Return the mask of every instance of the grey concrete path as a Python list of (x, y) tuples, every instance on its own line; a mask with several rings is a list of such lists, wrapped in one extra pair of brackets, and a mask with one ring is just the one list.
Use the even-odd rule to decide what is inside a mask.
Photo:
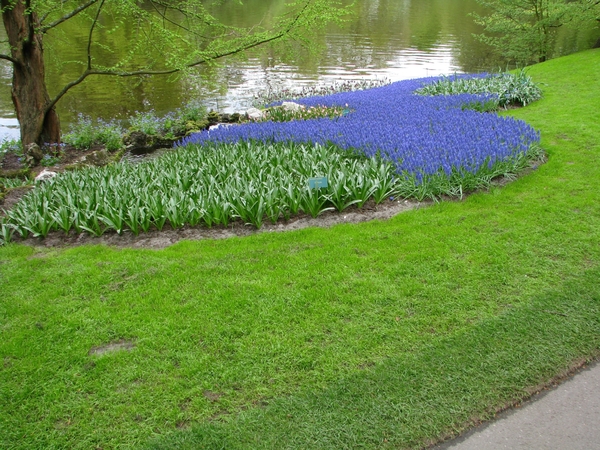
[(496, 420), (482, 425), (456, 439), (434, 447), (435, 450), (494, 450), (499, 449), (526, 450), (600, 450), (600, 364), (596, 362), (553, 389), (534, 397), (519, 408), (509, 410), (499, 415)]

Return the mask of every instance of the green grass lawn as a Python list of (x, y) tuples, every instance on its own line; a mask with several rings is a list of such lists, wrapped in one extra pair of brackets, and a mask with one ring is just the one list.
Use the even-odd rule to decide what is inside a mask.
[[(460, 431), (523, 397), (582, 359), (597, 357), (600, 349), (600, 93), (600, 50), (591, 50), (530, 67), (529, 73), (544, 88), (545, 99), (509, 114), (540, 128), (548, 162), (512, 184), (474, 195), (461, 202), (445, 202), (400, 215), (391, 220), (214, 241), (182, 242), (164, 250), (122, 250), (98, 246), (63, 249), (42, 249), (13, 244), (0, 248), (0, 448), (342, 448), (418, 448)], [(99, 347), (110, 343), (128, 345), (119, 351), (100, 353)]]

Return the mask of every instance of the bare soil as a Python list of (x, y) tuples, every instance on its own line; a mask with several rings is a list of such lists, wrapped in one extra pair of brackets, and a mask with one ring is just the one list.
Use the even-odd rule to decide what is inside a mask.
[(18, 203), (18, 202), (27, 192), (33, 188), (33, 186), (26, 186), (22, 187), (14, 188), (8, 190), (3, 199), (0, 199), (0, 217), (3, 217), (4, 213), (4, 210), (9, 210)]
[(126, 350), (127, 351), (131, 351), (135, 346), (134, 341), (121, 339), (120, 340), (103, 345), (91, 348), (88, 353), (88, 355), (102, 355), (106, 353), (109, 353)]
[(12, 152), (9, 152), (4, 155), (1, 162), (0, 167), (4, 170), (11, 170), (20, 169), (24, 168), (24, 167), (20, 160), (19, 156)]

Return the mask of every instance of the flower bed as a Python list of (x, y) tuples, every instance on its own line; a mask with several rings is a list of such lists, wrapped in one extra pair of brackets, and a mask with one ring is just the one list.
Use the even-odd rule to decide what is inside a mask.
[(324, 97), (312, 97), (296, 101), (307, 106), (347, 107), (354, 112), (338, 118), (287, 122), (252, 123), (195, 134), (180, 141), (178, 146), (211, 142), (235, 142), (252, 140), (266, 142), (284, 142), (333, 144), (343, 149), (359, 150), (369, 157), (378, 154), (396, 164), (396, 172), (419, 179), (442, 172), (449, 175), (454, 171), (476, 173), (484, 166), (491, 168), (495, 163), (526, 154), (531, 146), (539, 140), (539, 133), (524, 122), (494, 114), (483, 114), (464, 107), (475, 103), (484, 104), (493, 96), (484, 94), (464, 94), (449, 96), (418, 96), (413, 91), (438, 79), (427, 79), (403, 81), (370, 90), (340, 93)]
[[(441, 95), (429, 97), (416, 95), (415, 90), (435, 79), (400, 82), (369, 90), (307, 98), (298, 101), (308, 107), (344, 108), (341, 117), (277, 122), (248, 123), (197, 133), (179, 142), (180, 150), (139, 165), (120, 164), (63, 174), (33, 189), (0, 222), (0, 243), (10, 241), (15, 232), (21, 236), (45, 236), (52, 231), (86, 231), (97, 236), (110, 229), (120, 233), (127, 229), (136, 234), (168, 225), (172, 227), (226, 225), (234, 219), (260, 227), (265, 219), (272, 221), (285, 220), (301, 212), (315, 216), (328, 209), (344, 210), (352, 205), (362, 206), (369, 198), (378, 203), (390, 197), (436, 198), (442, 195), (462, 196), (463, 192), (486, 186), (496, 176), (516, 173), (537, 155), (539, 134), (524, 122), (470, 109), (474, 105), (484, 105), (494, 97), (486, 94)], [(328, 177), (328, 187), (313, 189), (309, 184), (310, 177)]]

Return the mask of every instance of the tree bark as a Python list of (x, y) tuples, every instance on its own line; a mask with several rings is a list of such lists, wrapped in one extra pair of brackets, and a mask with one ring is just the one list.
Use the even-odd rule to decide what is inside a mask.
[(37, 32), (39, 25), (39, 20), (37, 16), (30, 8), (30, 0), (1, 0), (3, 22), (5, 27), (11, 49), (11, 55), (13, 62), (12, 99), (20, 125), (21, 141), (24, 147), (32, 143), (36, 143), (41, 146), (45, 143), (60, 143), (60, 121), (54, 108), (48, 109), (50, 99), (45, 81), (45, 69), (42, 40), (44, 34)]

